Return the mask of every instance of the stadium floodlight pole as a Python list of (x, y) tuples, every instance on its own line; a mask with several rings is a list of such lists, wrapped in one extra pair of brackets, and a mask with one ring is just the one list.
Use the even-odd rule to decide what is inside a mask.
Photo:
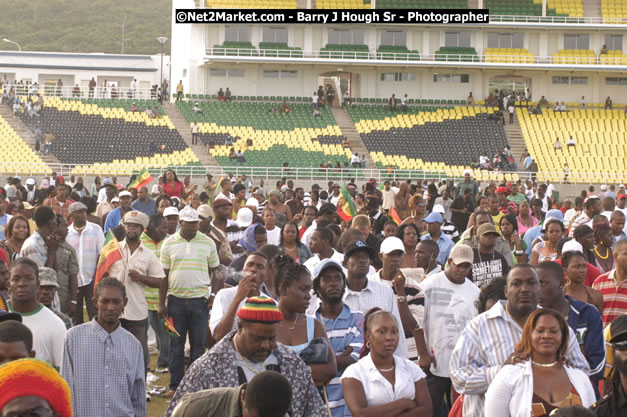
[(6, 38), (4, 38), (3, 41), (9, 43), (16, 45), (18, 48), (19, 52), (21, 52), (21, 46), (16, 42), (10, 40)]
[(158, 37), (157, 40), (161, 45), (161, 63), (160, 76), (160, 80), (159, 85), (161, 86), (163, 82), (163, 56), (164, 50), (163, 52), (164, 44), (167, 42), (168, 38), (166, 37)]

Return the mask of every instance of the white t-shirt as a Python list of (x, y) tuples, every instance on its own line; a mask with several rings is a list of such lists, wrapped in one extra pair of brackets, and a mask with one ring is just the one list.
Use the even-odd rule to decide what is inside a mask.
[[(321, 262), (321, 260), (318, 254), (315, 254), (304, 263), (303, 265), (308, 268), (308, 269), (313, 277), (315, 267)], [(344, 259), (344, 254), (340, 253), (333, 249), (333, 254), (330, 258), (341, 264)], [(344, 274), (347, 275), (347, 272), (344, 268)]]
[(386, 191), (385, 188), (382, 192), (383, 202), (382, 207), (384, 210), (388, 210), (394, 206), (394, 198), (396, 193), (391, 187), (390, 190)]
[(432, 364), (430, 370), (434, 375), (448, 378), (450, 357), (459, 337), (466, 326), (477, 314), (475, 303), (479, 296), (480, 292), (479, 288), (466, 278), (464, 284), (454, 284), (446, 276), (445, 272), (440, 272), (425, 279), (419, 285), (424, 296), (424, 326), (425, 340), (427, 347), (435, 358), (435, 364)]
[[(60, 369), (63, 359), (64, 339), (67, 330), (63, 321), (52, 311), (42, 304), (39, 307), (34, 313), (24, 314), (19, 313), (22, 317), (22, 323), (33, 333), (33, 349), (36, 354), (36, 358), (42, 360), (59, 369)], [(15, 312), (10, 306), (9, 307), (10, 311)]]
[(267, 237), (267, 244), (270, 245), (280, 246), (281, 229), (275, 226), (274, 229), (270, 230), (266, 229)]
[(341, 378), (343, 380), (349, 378), (356, 379), (362, 383), (368, 406), (373, 406), (385, 404), (401, 399), (406, 399), (415, 400), (416, 395), (414, 383), (426, 377), (423, 371), (415, 363), (394, 354), (395, 372), (395, 384), (393, 387), (390, 383), (376, 368), (373, 362), (370, 353), (357, 362), (349, 366), (344, 372)]

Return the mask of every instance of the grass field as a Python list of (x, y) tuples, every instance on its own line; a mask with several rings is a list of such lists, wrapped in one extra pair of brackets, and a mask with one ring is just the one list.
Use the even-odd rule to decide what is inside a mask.
[[(147, 417), (163, 417), (169, 405), (170, 400), (151, 395), (151, 401), (147, 403)], [(166, 391), (170, 381), (170, 373), (165, 373), (161, 374), (153, 372), (159, 379), (157, 382), (150, 384), (149, 388), (156, 387), (166, 387)], [(157, 365), (157, 354), (150, 355), (150, 369), (156, 369)]]

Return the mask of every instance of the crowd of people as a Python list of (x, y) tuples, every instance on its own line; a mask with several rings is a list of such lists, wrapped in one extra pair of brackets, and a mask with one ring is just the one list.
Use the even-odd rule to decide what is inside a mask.
[(97, 178), (89, 189), (81, 177), (54, 175), (37, 182), (13, 176), (0, 194), (0, 416), (146, 416), (146, 376), (150, 368), (149, 327), (155, 333), (156, 372), (169, 372), (169, 387), (162, 396), (171, 401), (165, 417), (200, 416), (371, 416), (622, 416), (627, 414), (627, 242), (625, 186), (603, 186), (600, 195), (592, 187), (573, 200), (558, 201), (551, 183), (478, 183), (468, 171), (460, 181), (377, 181), (317, 184), (306, 190), (285, 177), (272, 186), (233, 174), (216, 182), (211, 175), (198, 185), (168, 169), (151, 187), (118, 184), (117, 178)]

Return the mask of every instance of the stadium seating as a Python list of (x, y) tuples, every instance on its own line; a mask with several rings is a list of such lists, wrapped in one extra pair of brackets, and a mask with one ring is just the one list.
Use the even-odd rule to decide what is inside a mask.
[(414, 50), (409, 50), (406, 46), (402, 46), (380, 45), (377, 51), (377, 59), (388, 60), (420, 60), (420, 55), (418, 51)]
[(609, 65), (627, 65), (627, 55), (622, 53), (622, 51), (618, 50), (609, 50), (607, 54), (603, 54), (599, 55), (599, 60), (600, 64)]
[[(34, 128), (37, 122), (43, 133), (52, 133), (55, 137), (53, 153), (61, 163), (87, 165), (76, 168), (77, 172), (97, 173), (114, 171), (121, 175), (130, 174), (132, 168), (123, 165), (135, 164), (138, 160), (145, 166), (161, 166), (195, 164), (199, 162), (197, 158), (187, 146), (167, 115), (159, 118), (151, 118), (144, 112), (131, 112), (126, 109), (133, 102), (124, 100), (123, 107), (104, 107), (121, 105), (119, 100), (71, 100), (54, 97), (46, 97), (38, 122), (23, 115), (22, 120)], [(159, 107), (156, 101), (141, 101), (137, 100), (138, 107), (151, 108)]]
[(601, 0), (601, 14), (604, 19), (604, 23), (625, 23), (627, 20), (627, 2), (624, 0)]
[(474, 47), (441, 47), (435, 54), (435, 61), (444, 61), (467, 62), (477, 62), (481, 61)]
[[(582, 0), (547, 0), (547, 5), (549, 9), (554, 9), (557, 16), (558, 15), (562, 15), (570, 17), (584, 17), (584, 12), (583, 7)], [(542, 5), (542, 0), (534, 0), (534, 4)]]
[(464, 9), (468, 8), (466, 0), (377, 0), (376, 5), (377, 9), (427, 9), (431, 8), (436, 9)]
[(371, 9), (370, 0), (315, 0), (315, 5), (317, 9)]
[(478, 161), (480, 154), (484, 152), (491, 156), (501, 150), (507, 143), (504, 129), (501, 121), (488, 117), (494, 110), (489, 108), (460, 106), (448, 108), (428, 109), (433, 111), (421, 111), (413, 113), (393, 113), (385, 106), (365, 106), (356, 105), (348, 107), (357, 129), (372, 158), (379, 168), (409, 169), (460, 175), (472, 163)]
[(226, 41), (221, 45), (214, 45), (213, 54), (219, 56), (259, 56), (259, 53), (255, 47), (249, 42)]
[[(542, 16), (542, 1), (538, 5), (537, 0), (518, 0), (514, 1), (508, 0), (486, 0), (485, 7), (489, 9), (491, 15), (520, 16)], [(560, 16), (554, 9), (547, 7), (547, 16)]]
[(521, 48), (488, 48), (484, 51), (485, 57), (485, 62), (494, 63), (535, 63), (535, 57), (527, 49)]
[[(623, 175), (627, 168), (627, 157), (625, 145), (625, 138), (627, 134), (627, 121), (625, 113), (622, 109), (611, 110), (595, 109), (573, 109), (568, 112), (554, 112), (549, 108), (540, 115), (530, 115), (524, 109), (517, 109), (517, 115), (527, 148), (538, 164), (539, 171), (555, 173), (538, 180), (550, 179), (557, 182), (563, 178), (563, 165), (568, 162), (571, 173), (570, 181), (588, 182), (595, 180), (592, 176), (588, 177), (586, 173), (601, 172), (607, 173), (606, 182), (624, 181)], [(555, 152), (552, 146), (556, 139), (560, 140), (563, 148)], [(571, 135), (577, 143), (573, 148), (565, 145)]]
[(5, 152), (0, 163), (0, 173), (21, 173), (29, 175), (47, 175), (52, 172), (48, 167), (34, 151), (19, 135), (8, 123), (1, 115), (0, 118), (0, 143)]
[(296, 58), (298, 57), (303, 58), (303, 53), (301, 48), (293, 47), (289, 47), (287, 43), (260, 42), (259, 45), (259, 52), (260, 56), (271, 57), (291, 57)]
[(327, 44), (326, 46), (320, 49), (320, 58), (343, 59), (368, 59), (369, 55), (369, 49), (367, 45), (338, 44)]
[(206, 6), (214, 8), (229, 8), (236, 9), (241, 8), (264, 9), (297, 9), (297, 0), (274, 0), (270, 1), (264, 0), (206, 0)]
[(596, 64), (596, 59), (594, 51), (590, 50), (570, 49), (562, 49), (555, 53), (554, 52), (552, 62), (555, 64)]
[[(204, 114), (193, 113), (193, 102), (177, 102), (180, 111), (189, 122), (197, 121), (200, 127), (202, 142), (208, 147), (209, 151), (222, 166), (248, 167), (255, 166), (280, 167), (287, 161), (291, 167), (316, 167), (331, 162), (334, 166), (338, 162), (342, 165), (350, 161), (351, 151), (342, 147), (343, 136), (330, 110), (325, 107), (321, 108), (321, 117), (312, 117), (311, 104), (289, 102), (290, 112), (285, 115), (280, 114), (279, 103), (255, 102), (240, 102), (222, 103), (211, 101), (198, 103)], [(231, 149), (243, 152), (246, 162), (241, 162), (229, 158)], [(227, 136), (233, 140), (233, 145), (226, 145)]]

